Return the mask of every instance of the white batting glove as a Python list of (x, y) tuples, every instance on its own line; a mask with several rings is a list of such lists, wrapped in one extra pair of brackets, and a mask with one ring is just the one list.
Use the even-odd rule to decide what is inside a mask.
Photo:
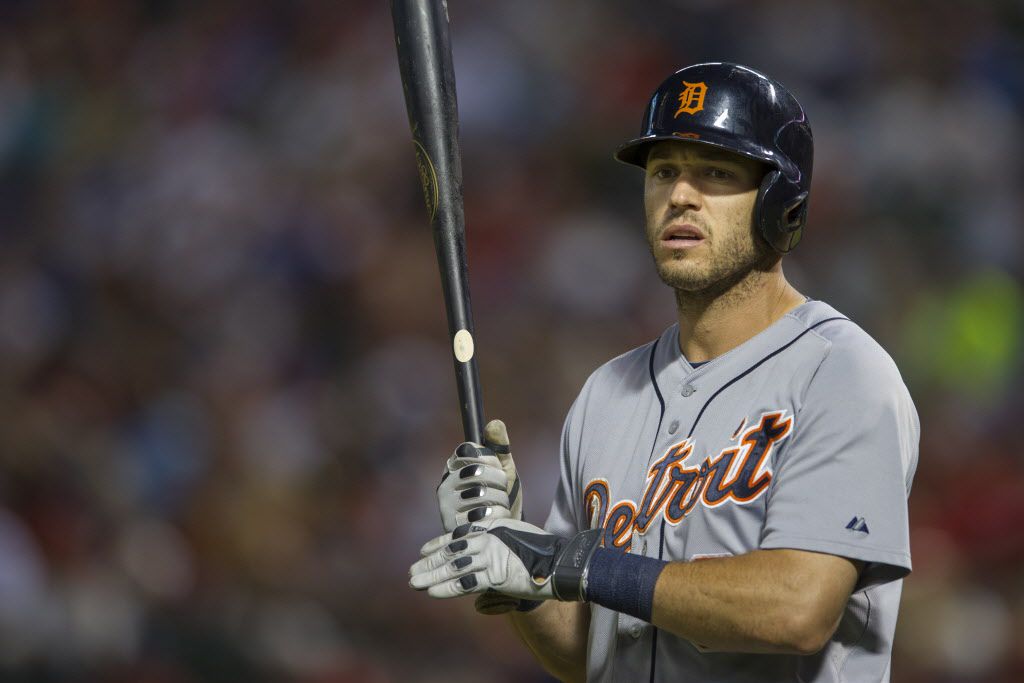
[(494, 420), (485, 425), (483, 445), (467, 442), (460, 444), (448, 461), (436, 493), (443, 527), (446, 532), (451, 532), (462, 524), (500, 518), (523, 519), (521, 483), (510, 450), (507, 429), (502, 421)]
[(410, 568), (410, 586), (418, 590), (426, 590), (430, 596), (443, 599), (474, 593), (497, 591), (503, 595), (530, 601), (553, 599), (568, 601), (584, 600), (586, 569), (604, 533), (599, 529), (584, 531), (571, 538), (556, 536), (525, 522), (508, 519), (495, 519), (475, 524), (468, 524), (428, 542), (421, 550), (422, 558)]

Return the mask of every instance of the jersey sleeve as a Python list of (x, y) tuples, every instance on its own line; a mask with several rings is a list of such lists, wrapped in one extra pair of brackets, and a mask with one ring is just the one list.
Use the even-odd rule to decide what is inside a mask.
[[(575, 469), (573, 462), (578, 460), (578, 454), (574, 453), (574, 438), (575, 428), (574, 423), (576, 408), (581, 401), (577, 400), (571, 408), (563, 426), (560, 443), (560, 475), (553, 503), (545, 525), (547, 532), (563, 536), (573, 535), (583, 529), (580, 518), (579, 491), (574, 475)], [(578, 437), (575, 441), (578, 450)]]
[(917, 459), (919, 426), (916, 410), (894, 364), (880, 348), (866, 345), (859, 348), (831, 349), (813, 377), (795, 419), (793, 437), (780, 454), (774, 471), (760, 548), (788, 548), (827, 553), (865, 562), (858, 589), (901, 578), (911, 570), (907, 500)]

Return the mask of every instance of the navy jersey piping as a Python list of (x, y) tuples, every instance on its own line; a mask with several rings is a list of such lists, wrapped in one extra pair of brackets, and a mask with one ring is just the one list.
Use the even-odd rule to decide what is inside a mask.
[[(808, 327), (791, 340), (762, 358), (743, 372), (732, 378), (707, 399), (695, 419), (687, 435), (687, 439), (691, 438), (702, 416), (713, 400), (719, 396), (725, 389), (752, 372), (770, 359), (787, 349), (794, 344), (806, 334), (825, 323), (842, 320), (849, 321), (845, 316), (835, 316), (820, 321)], [(655, 683), (658, 627), (653, 627), (649, 683)], [(655, 436), (655, 444), (660, 433), (661, 423), (665, 410), (664, 400), (656, 382), (653, 367), (653, 349), (652, 351), (650, 369), (652, 382), (661, 404), (662, 415), (659, 419), (658, 432)], [(660, 537), (658, 559), (663, 560), (666, 521), (663, 517), (659, 529)], [(652, 446), (652, 457), (654, 451)]]
[[(659, 337), (652, 345), (649, 360), (649, 373), (653, 387), (657, 396), (660, 406), (660, 411), (658, 427), (658, 432), (660, 433), (661, 424), (665, 411), (665, 402), (657, 382), (654, 369), (654, 363), (656, 350), (660, 341)], [(657, 443), (657, 434), (651, 450), (652, 457)]]
[[(866, 611), (864, 623), (861, 633), (853, 644), (854, 646), (860, 644), (869, 631), (872, 611), (872, 606), (870, 589), (864, 591), (866, 602)], [(846, 652), (841, 661), (836, 668), (836, 673), (839, 681), (842, 682), (845, 678), (843, 671), (849, 658), (851, 650)]]
[[(654, 369), (654, 363), (656, 350), (661, 337), (659, 337), (652, 346), (649, 362), (649, 371), (652, 384), (660, 404), (660, 412), (657, 430), (655, 433), (648, 462), (650, 463), (654, 456), (666, 408), (663, 396), (658, 385)], [(656, 651), (656, 647), (658, 631), (654, 627), (652, 638), (652, 651), (650, 677), (653, 682), (654, 675), (654, 655)]]

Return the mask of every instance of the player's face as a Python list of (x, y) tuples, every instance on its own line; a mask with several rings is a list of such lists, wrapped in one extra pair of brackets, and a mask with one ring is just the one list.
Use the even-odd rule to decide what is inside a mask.
[(645, 205), (647, 238), (659, 274), (664, 282), (675, 289), (693, 293), (713, 291), (740, 278), (753, 269), (774, 261), (774, 255), (766, 243), (756, 237), (753, 227), (753, 208), (766, 166), (752, 159), (704, 145), (663, 140), (653, 145), (647, 160), (645, 179)]

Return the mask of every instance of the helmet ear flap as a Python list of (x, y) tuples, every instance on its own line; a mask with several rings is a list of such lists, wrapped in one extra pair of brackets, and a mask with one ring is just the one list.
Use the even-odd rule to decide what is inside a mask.
[(806, 220), (808, 203), (808, 192), (800, 190), (799, 186), (786, 178), (777, 170), (772, 170), (766, 174), (761, 184), (755, 206), (755, 222), (761, 234), (771, 247), (780, 253), (786, 253), (791, 250), (799, 243)]

